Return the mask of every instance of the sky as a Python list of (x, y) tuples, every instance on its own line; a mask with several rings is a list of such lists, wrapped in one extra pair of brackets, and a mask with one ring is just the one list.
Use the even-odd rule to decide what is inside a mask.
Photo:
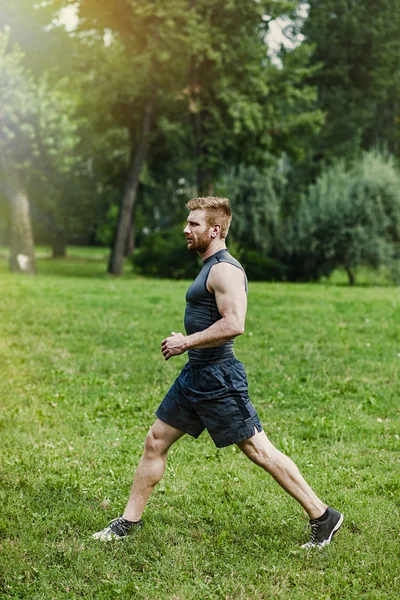
[(59, 14), (59, 20), (65, 27), (68, 31), (72, 31), (76, 27), (78, 19), (77, 16), (77, 5), (69, 5), (62, 9)]

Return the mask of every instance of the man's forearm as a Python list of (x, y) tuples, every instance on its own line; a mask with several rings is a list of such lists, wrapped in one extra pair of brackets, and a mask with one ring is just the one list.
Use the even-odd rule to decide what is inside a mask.
[(215, 347), (220, 346), (240, 335), (244, 332), (244, 325), (231, 321), (231, 322), (224, 317), (208, 328), (185, 337), (185, 342), (186, 350), (195, 349)]

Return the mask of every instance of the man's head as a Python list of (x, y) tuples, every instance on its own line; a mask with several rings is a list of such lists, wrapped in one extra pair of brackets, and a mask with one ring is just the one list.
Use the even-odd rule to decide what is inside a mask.
[(198, 197), (190, 200), (186, 205), (190, 212), (186, 226), (184, 230), (188, 243), (189, 248), (203, 254), (208, 248), (213, 240), (224, 240), (227, 235), (232, 217), (230, 203), (227, 198), (211, 197)]

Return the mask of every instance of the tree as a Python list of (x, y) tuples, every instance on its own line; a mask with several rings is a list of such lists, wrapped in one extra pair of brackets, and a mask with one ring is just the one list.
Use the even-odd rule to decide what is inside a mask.
[(316, 165), (337, 157), (353, 158), (361, 150), (370, 150), (377, 146), (385, 147), (393, 154), (400, 156), (400, 129), (399, 125), (400, 103), (400, 3), (396, 0), (385, 0), (378, 2), (371, 0), (327, 0), (323, 1), (309, 0), (309, 15), (302, 30), (308, 42), (314, 45), (313, 65), (322, 64), (322, 68), (311, 77), (310, 83), (318, 87), (319, 106), (326, 114), (326, 123), (314, 151), (314, 160)]
[(8, 201), (11, 228), (10, 239), (10, 270), (31, 274), (36, 273), (33, 237), (31, 222), (29, 201), (26, 190), (26, 181), (24, 175), (27, 160), (25, 150), (26, 144), (31, 144), (34, 137), (32, 122), (35, 114), (34, 103), (34, 84), (33, 80), (22, 66), (22, 53), (16, 49), (9, 51), (9, 37), (7, 33), (0, 33), (0, 97), (1, 101), (0, 120), (0, 171), (1, 191)]
[(214, 0), (197, 3), (206, 42), (203, 51), (195, 54), (189, 98), (189, 108), (192, 115), (194, 150), (197, 166), (197, 187), (201, 193), (208, 193), (219, 176), (229, 166), (254, 166), (261, 170), (273, 164), (284, 152), (297, 159), (301, 158), (308, 141), (319, 129), (323, 121), (323, 116), (316, 106), (316, 94), (312, 87), (306, 84), (306, 80), (313, 72), (309, 67), (310, 50), (306, 44), (289, 52), (282, 51), (282, 63), (280, 68), (273, 64), (267, 54), (266, 38), (269, 22), (285, 12), (293, 13), (294, 5), (288, 2), (274, 2), (244, 3), (239, 0), (224, 3)]
[(270, 255), (274, 252), (280, 234), (283, 191), (286, 183), (284, 176), (275, 166), (263, 171), (259, 171), (254, 167), (245, 167), (241, 165), (236, 172), (232, 170), (224, 176), (218, 186), (217, 190), (219, 194), (230, 198), (234, 215), (231, 227), (230, 235), (242, 250), (254, 250), (265, 256)]
[[(1, 79), (2, 85), (0, 93), (3, 109), (0, 120), (2, 139), (0, 146), (2, 153), (2, 178), (7, 189), (10, 203), (11, 228), (13, 233), (11, 237), (11, 262), (13, 270), (19, 268), (15, 257), (19, 254), (26, 255), (28, 240), (32, 246), (29, 251), (29, 256), (33, 257), (33, 242), (30, 212), (32, 211), (37, 230), (45, 241), (51, 244), (54, 256), (65, 256), (66, 236), (88, 227), (90, 207), (93, 203), (95, 185), (89, 154), (82, 154), (82, 138), (87, 128), (85, 120), (77, 117), (77, 100), (70, 88), (70, 80), (66, 77), (58, 81), (52, 80), (46, 72), (36, 79), (23, 65), (24, 55), (15, 47), (11, 49), (8, 35), (2, 34), (2, 51)], [(17, 249), (23, 247), (24, 251)]]
[[(108, 28), (112, 32), (113, 40), (105, 62), (109, 65), (114, 61), (115, 69), (106, 73), (103, 69), (105, 80), (101, 83), (118, 82), (114, 89), (109, 88), (109, 105), (116, 122), (128, 131), (129, 157), (125, 184), (115, 239), (109, 265), (109, 273), (119, 274), (122, 269), (124, 251), (138, 189), (141, 171), (146, 159), (157, 114), (162, 114), (164, 104), (170, 100), (183, 85), (186, 59), (185, 48), (187, 13), (187, 2), (183, 0), (175, 0), (166, 7), (154, 6), (154, 2), (135, 3), (128, 0), (120, 0), (112, 5), (95, 3), (89, 0), (83, 0), (80, 4), (81, 30), (93, 31), (95, 36), (102, 38), (104, 29)], [(94, 72), (98, 71), (98, 64), (93, 64)]]
[[(101, 101), (95, 112), (104, 117), (104, 126), (124, 128), (127, 133), (127, 154), (126, 181), (109, 270), (112, 274), (122, 272), (123, 251), (130, 228), (142, 170), (146, 164), (157, 182), (169, 179), (172, 170), (178, 172), (183, 168), (190, 184), (193, 175), (199, 194), (210, 191), (211, 185), (228, 165), (253, 164), (264, 166), (273, 162), (272, 156), (297, 145), (296, 154), (301, 146), (299, 139), (320, 126), (322, 114), (315, 110), (311, 88), (299, 89), (308, 72), (306, 66), (309, 57), (304, 49), (286, 60), (296, 92), (290, 91), (285, 81), (286, 74), (271, 64), (264, 39), (268, 29), (268, 13), (272, 18), (283, 11), (292, 10), (293, 4), (268, 0), (245, 4), (239, 0), (211, 1), (175, 0), (166, 7), (150, 1), (119, 0), (112, 4), (90, 0), (82, 0), (79, 4), (80, 23), (77, 35), (84, 35), (89, 52), (82, 62), (90, 80), (91, 96)], [(106, 30), (110, 44), (104, 49), (103, 38)], [(54, 0), (53, 5), (58, 8), (66, 3)]]
[[(0, 12), (0, 22), (6, 23), (10, 30), (10, 40), (22, 48), (21, 63), (34, 78), (35, 88), (35, 151), (30, 154), (29, 165), (24, 174), (30, 199), (34, 236), (43, 243), (52, 245), (53, 256), (65, 255), (67, 241), (71, 242), (88, 243), (95, 238), (97, 228), (107, 212), (109, 201), (120, 193), (120, 181), (122, 168), (121, 147), (125, 142), (125, 137), (117, 127), (104, 128), (104, 112), (98, 120), (103, 122), (99, 128), (91, 113), (97, 114), (95, 108), (86, 100), (92, 95), (89, 82), (89, 77), (82, 64), (82, 56), (91, 50), (83, 36), (69, 34), (56, 18), (55, 3), (49, 2), (33, 3), (28, 0), (4, 0)], [(27, 156), (33, 148), (26, 146)]]
[(396, 168), (392, 157), (388, 157), (375, 152), (363, 154), (349, 169), (342, 160), (323, 172), (305, 195), (292, 223), (291, 230), (287, 244), (288, 252), (285, 260), (289, 263), (291, 279), (311, 280), (330, 275), (335, 268), (344, 267), (348, 275), (350, 285), (354, 285), (356, 268), (361, 265), (368, 265), (374, 268), (384, 265), (394, 269), (400, 257), (400, 174)]
[(66, 30), (60, 27), (55, 27), (53, 21), (54, 11), (51, 2), (32, 2), (32, 0), (2, 0), (0, 8), (0, 30), (7, 26), (11, 32), (13, 41), (26, 52), (22, 60), (25, 67), (36, 77), (49, 70), (58, 64), (64, 70), (69, 61), (70, 54), (67, 50), (70, 45), (70, 39)]

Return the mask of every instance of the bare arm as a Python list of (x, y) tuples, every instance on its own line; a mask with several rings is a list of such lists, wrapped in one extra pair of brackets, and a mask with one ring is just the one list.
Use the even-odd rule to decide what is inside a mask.
[(205, 330), (186, 336), (179, 333), (174, 333), (162, 342), (161, 349), (166, 361), (172, 356), (181, 354), (187, 350), (194, 348), (206, 348), (220, 346), (244, 332), (245, 319), (247, 307), (247, 298), (244, 281), (244, 274), (240, 269), (228, 263), (220, 263), (213, 266), (210, 272), (207, 284), (209, 291), (215, 294), (218, 310), (222, 318)]

